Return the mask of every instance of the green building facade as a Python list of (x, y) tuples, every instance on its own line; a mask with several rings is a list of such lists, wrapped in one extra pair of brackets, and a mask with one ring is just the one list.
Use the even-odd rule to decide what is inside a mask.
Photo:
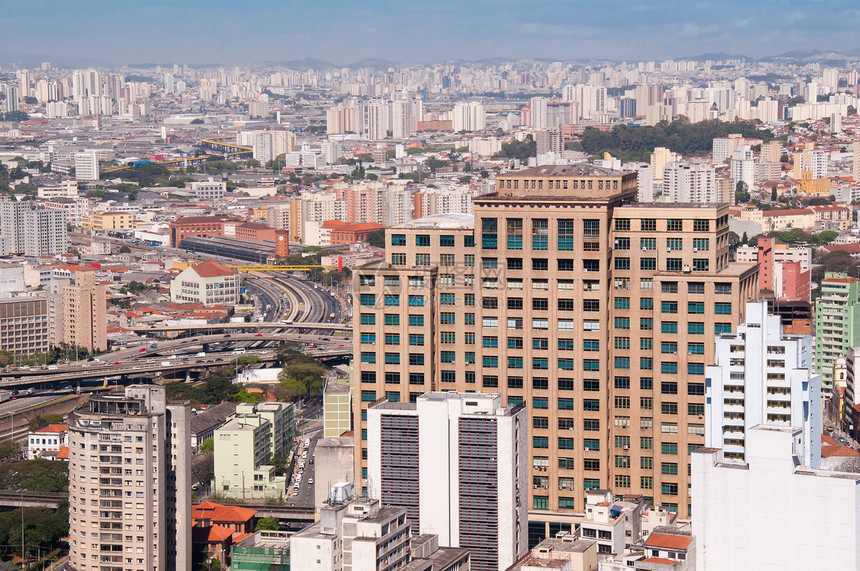
[(860, 280), (848, 276), (842, 273), (827, 273), (820, 285), (821, 296), (815, 303), (815, 371), (822, 376), (822, 389), (828, 391), (833, 389), (833, 365), (838, 357), (845, 357), (849, 348), (860, 344)]

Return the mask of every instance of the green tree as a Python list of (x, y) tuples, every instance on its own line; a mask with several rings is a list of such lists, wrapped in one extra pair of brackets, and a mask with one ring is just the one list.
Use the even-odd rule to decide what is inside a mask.
[(63, 421), (62, 415), (47, 413), (46, 414), (38, 415), (30, 420), (29, 428), (31, 432), (52, 424), (61, 424)]
[(514, 140), (503, 144), (501, 151), (494, 156), (498, 158), (513, 158), (518, 159), (522, 162), (526, 162), (528, 158), (537, 156), (537, 149), (536, 142), (532, 135), (527, 135), (526, 139), (522, 141)]
[(208, 438), (201, 443), (198, 448), (198, 452), (214, 452), (214, 438)]
[(262, 531), (266, 530), (273, 531), (277, 531), (279, 528), (277, 521), (274, 518), (268, 517), (258, 519), (255, 527), (255, 531)]
[(738, 181), (736, 185), (735, 198), (735, 203), (737, 204), (749, 202), (750, 196), (748, 185), (743, 181)]
[(189, 123), (192, 125), (197, 125), (204, 124), (204, 120), (200, 118), (195, 118)]
[(127, 254), (131, 253), (131, 249), (126, 245), (124, 245), (120, 248), (119, 253), (122, 254)]
[(385, 248), (385, 229), (380, 229), (369, 233), (366, 240), (369, 245), (380, 248)]

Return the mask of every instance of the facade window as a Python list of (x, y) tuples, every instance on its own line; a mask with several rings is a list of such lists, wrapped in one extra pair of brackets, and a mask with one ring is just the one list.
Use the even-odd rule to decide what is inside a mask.
[(708, 232), (710, 228), (710, 220), (704, 220), (698, 219), (694, 221), (694, 231), (699, 232)]
[(539, 251), (544, 251), (548, 249), (548, 219), (532, 219), (532, 250)]
[(430, 235), (416, 235), (416, 247), (430, 247)]
[(481, 218), (482, 244), (482, 249), (496, 250), (498, 246), (498, 220), (494, 218)]
[(683, 231), (683, 220), (679, 219), (667, 219), (667, 231), (672, 232), (679, 232)]
[(523, 250), (523, 220), (520, 218), (510, 218), (506, 220), (507, 249), (512, 250)]
[(656, 271), (657, 267), (657, 262), (656, 258), (640, 258), (640, 270), (645, 271)]
[(391, 234), (391, 246), (406, 246), (406, 234)]
[(544, 271), (548, 270), (548, 260), (545, 258), (532, 258), (532, 269), (535, 271)]
[(705, 272), (709, 271), (709, 260), (706, 258), (693, 258), (693, 271), (701, 272)]
[(640, 238), (640, 246), (643, 251), (656, 250), (656, 238)]
[(683, 267), (681, 258), (666, 258), (666, 271), (681, 271)]
[(630, 257), (616, 257), (614, 260), (614, 266), (615, 270), (630, 270)]
[(558, 219), (558, 251), (572, 251), (574, 248), (574, 239), (573, 235), (574, 229), (574, 223), (572, 219)]

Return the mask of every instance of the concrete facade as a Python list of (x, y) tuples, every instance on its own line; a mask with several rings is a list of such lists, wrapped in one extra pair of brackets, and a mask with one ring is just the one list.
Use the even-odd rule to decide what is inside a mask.
[[(497, 177), (497, 193), (474, 198), (475, 214), (428, 217), (386, 231), (386, 261), (359, 266), (354, 273), (356, 393), (353, 418), (357, 435), (366, 425), (363, 412), (379, 398), (414, 402), (424, 391), (443, 390), (500, 393), (507, 404), (527, 404), (530, 420), (530, 520), (535, 523), (572, 520), (588, 489), (604, 487), (621, 494), (638, 494), (679, 514), (687, 514), (689, 448), (704, 445), (704, 422), (697, 411), (704, 403), (705, 364), (713, 361), (715, 336), (732, 330), (743, 317), (745, 301), (757, 295), (757, 271), (754, 264), (729, 264), (727, 205), (636, 204), (637, 175), (578, 165), (569, 167), (541, 167)], [(367, 442), (356, 439), (356, 475), (361, 474)], [(678, 463), (677, 473), (665, 474), (658, 467), (664, 462)], [(662, 456), (663, 443), (678, 454)]]
[(70, 567), (76, 571), (156, 571), (191, 570), (191, 498), (189, 429), (190, 417), (188, 404), (167, 405), (164, 388), (150, 385), (134, 385), (126, 388), (124, 394), (108, 394), (93, 396), (89, 402), (69, 415), (69, 456)]
[(526, 521), (527, 435), (526, 412), (522, 406), (504, 407), (498, 395), (455, 393), (428, 393), (417, 398), (417, 403), (382, 403), (368, 410), (368, 470), (369, 494), (386, 504), (405, 508), (410, 519), (424, 533), (437, 533), (441, 545), (449, 547), (467, 547), (471, 553), (472, 568), (479, 571), (505, 570), (527, 551)]

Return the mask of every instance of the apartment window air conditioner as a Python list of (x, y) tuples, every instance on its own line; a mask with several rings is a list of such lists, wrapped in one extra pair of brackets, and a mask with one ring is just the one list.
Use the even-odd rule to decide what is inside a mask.
[(587, 452), (591, 450), (590, 449), (589, 447), (585, 447), (584, 450), (585, 451)]
[(698, 252), (698, 248), (694, 247), (693, 250), (693, 252)]
[(629, 450), (629, 445), (624, 445), (623, 448), (625, 450)]

